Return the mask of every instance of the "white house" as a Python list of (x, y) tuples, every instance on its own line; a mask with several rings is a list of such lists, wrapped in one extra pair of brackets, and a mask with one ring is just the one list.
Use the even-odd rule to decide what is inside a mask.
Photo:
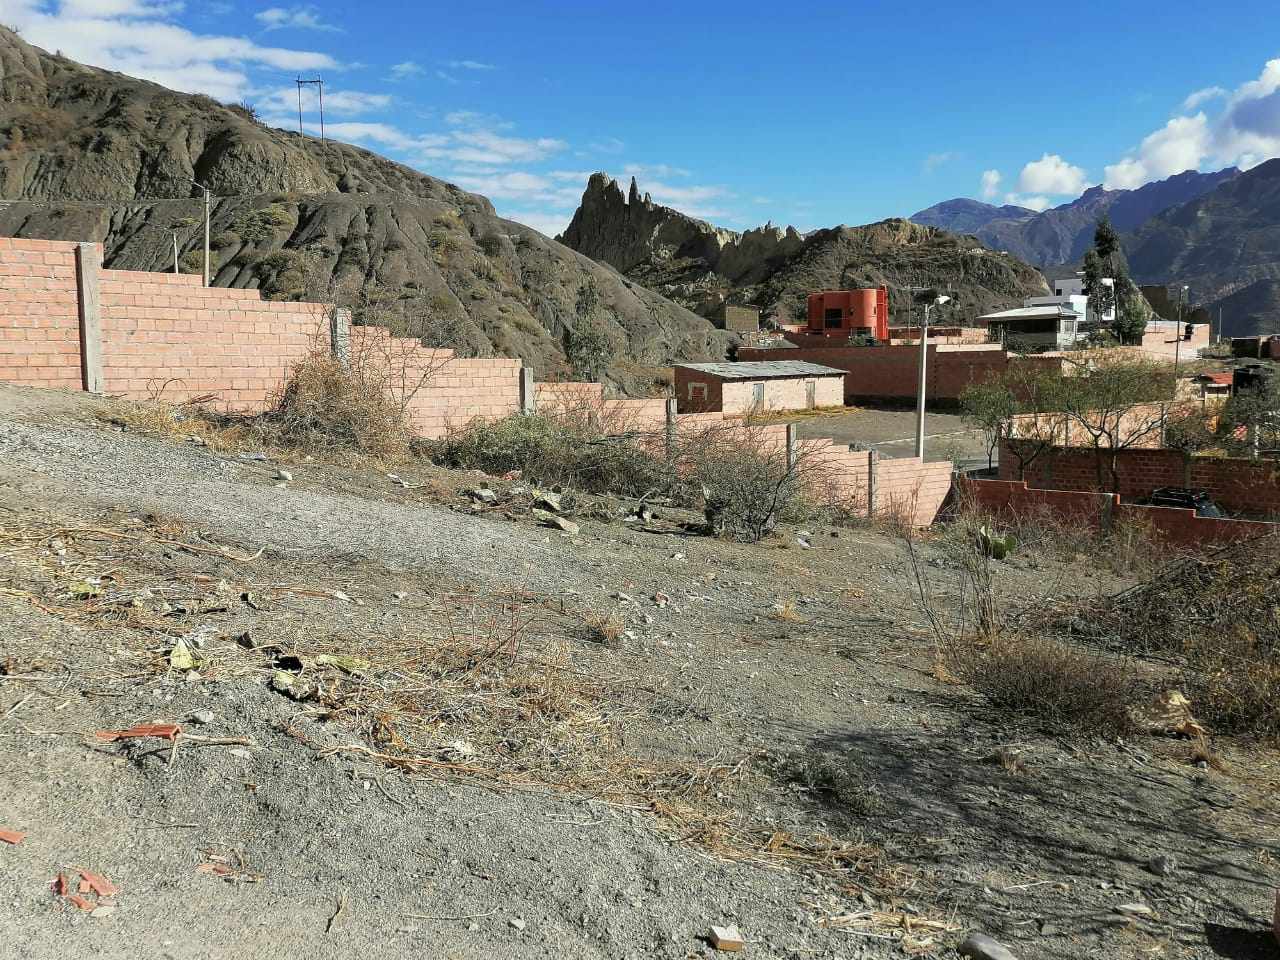
[(978, 321), (989, 328), (988, 339), (1019, 349), (1061, 350), (1070, 349), (1086, 339), (1090, 330), (1111, 325), (1115, 310), (1099, 313), (1089, 307), (1087, 295), (1083, 292), (1083, 277), (1078, 273), (1076, 277), (1053, 280), (1053, 295), (1025, 298), (1021, 307), (981, 316)]

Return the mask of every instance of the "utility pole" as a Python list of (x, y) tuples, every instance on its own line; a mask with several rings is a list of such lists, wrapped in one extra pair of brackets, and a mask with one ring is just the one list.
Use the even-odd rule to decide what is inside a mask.
[(179, 260), (177, 235), (175, 231), (172, 235), (173, 245), (173, 274), (179, 274)]
[(193, 184), (204, 192), (204, 233), (203, 256), (203, 285), (207, 288), (210, 284), (210, 231), (211, 209), (211, 195), (209, 189), (204, 185), (192, 180)]
[(298, 95), (299, 125), (299, 133), (303, 133), (302, 92), (303, 86), (315, 86), (318, 92), (320, 119), (320, 135), (323, 147), (326, 142), (324, 117), (323, 88), (324, 82), (322, 78), (318, 76), (313, 79), (304, 79), (299, 76), (296, 80)]
[(929, 314), (931, 307), (941, 305), (950, 301), (951, 297), (946, 295), (935, 296), (932, 302), (925, 304), (920, 331), (919, 376), (918, 386), (916, 420), (915, 456), (923, 462), (925, 441), (925, 418), (927, 383), (927, 355)]
[(1180, 360), (1180, 347), (1183, 337), (1183, 330), (1184, 304), (1188, 289), (1186, 284), (1180, 286), (1178, 308), (1178, 319), (1175, 334), (1175, 361), (1174, 365), (1175, 393), (1176, 399), (1177, 382)]

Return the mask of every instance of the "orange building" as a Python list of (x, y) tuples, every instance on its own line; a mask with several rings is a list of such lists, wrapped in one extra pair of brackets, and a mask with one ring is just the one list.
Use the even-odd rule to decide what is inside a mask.
[(846, 339), (859, 335), (874, 337), (878, 341), (887, 342), (889, 338), (889, 326), (888, 291), (886, 287), (825, 291), (808, 295), (808, 330), (809, 334)]

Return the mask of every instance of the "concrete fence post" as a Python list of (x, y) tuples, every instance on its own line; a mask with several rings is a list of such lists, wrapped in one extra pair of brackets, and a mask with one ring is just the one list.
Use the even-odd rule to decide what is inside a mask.
[(520, 371), (519, 390), (519, 407), (521, 414), (528, 415), (533, 414), (536, 409), (536, 388), (534, 378), (534, 372), (532, 368), (522, 366)]
[(665, 446), (666, 458), (670, 460), (674, 459), (676, 451), (677, 431), (678, 401), (674, 398), (668, 398), (665, 402)]
[(877, 488), (877, 478), (879, 455), (877, 450), (867, 450), (868, 464), (867, 479), (867, 514), (868, 518), (874, 517)]
[(794, 470), (797, 466), (799, 453), (798, 444), (798, 424), (789, 422), (786, 426), (786, 459), (788, 471)]
[(351, 355), (351, 313), (347, 309), (335, 307), (330, 314), (330, 323), (331, 345), (332, 354), (344, 368), (350, 368), (352, 360)]
[(82, 385), (85, 391), (99, 393), (103, 390), (102, 340), (101, 331), (101, 312), (99, 286), (101, 259), (98, 245), (94, 243), (78, 243), (75, 250)]

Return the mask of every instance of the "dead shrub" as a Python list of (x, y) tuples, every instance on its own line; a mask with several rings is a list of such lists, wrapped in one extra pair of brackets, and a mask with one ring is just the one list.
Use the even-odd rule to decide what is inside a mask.
[(951, 648), (948, 663), (950, 670), (976, 690), (996, 709), (1033, 721), (1053, 732), (1068, 731), (1111, 737), (1127, 734), (1134, 725), (1129, 710), (1137, 697), (1138, 683), (1131, 666), (1119, 658), (1102, 656), (1040, 637), (1002, 637), (985, 644), (957, 644)]
[(583, 614), (583, 621), (588, 640), (611, 649), (616, 649), (620, 647), (625, 625), (616, 611), (605, 612), (595, 611), (589, 611)]
[(408, 452), (411, 434), (403, 406), (394, 399), (384, 378), (366, 370), (348, 369), (337, 359), (323, 354), (313, 354), (297, 364), (288, 379), (275, 395), (272, 409), (257, 419), (259, 426), (268, 437), (281, 445), (323, 451), (338, 447), (389, 460), (402, 459)]
[(850, 753), (836, 756), (823, 752), (812, 752), (793, 755), (784, 759), (778, 766), (778, 772), (783, 779), (790, 782), (824, 803), (856, 816), (871, 816), (883, 812), (885, 805), (883, 798), (871, 782), (866, 771), (862, 770)]

